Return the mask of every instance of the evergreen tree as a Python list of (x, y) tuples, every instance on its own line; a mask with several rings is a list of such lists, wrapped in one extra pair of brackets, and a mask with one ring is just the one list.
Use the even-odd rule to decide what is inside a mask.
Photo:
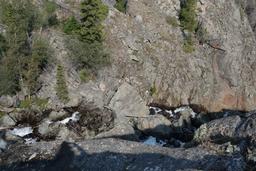
[(102, 22), (106, 17), (108, 13), (108, 7), (104, 5), (101, 1), (102, 0), (84, 0), (81, 4), (81, 22), (82, 28), (81, 26), (80, 32), (81, 40), (88, 43), (94, 43), (95, 41), (100, 42), (104, 41), (103, 40), (103, 29)]
[[(36, 55), (35, 50), (37, 50), (36, 46), (33, 46), (37, 43), (33, 43), (33, 37), (32, 32), (37, 29), (38, 19), (38, 15), (37, 10), (30, 0), (15, 1), (13, 0), (0, 0), (0, 22), (6, 26), (6, 34), (3, 40), (3, 36), (0, 36), (0, 69), (5, 75), (0, 75), (0, 87), (6, 86), (5, 91), (0, 92), (0, 94), (7, 94), (14, 93), (20, 89), (20, 87), (28, 87), (30, 93), (34, 90), (36, 79), (42, 68), (42, 66), (46, 61), (45, 55), (41, 54), (47, 52), (46, 47), (40, 50), (42, 51)], [(26, 86), (23, 84), (27, 84)]]

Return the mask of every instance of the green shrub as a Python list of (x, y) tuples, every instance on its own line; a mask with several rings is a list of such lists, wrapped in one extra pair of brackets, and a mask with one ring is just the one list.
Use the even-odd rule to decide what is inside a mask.
[(176, 17), (171, 16), (167, 16), (166, 18), (166, 22), (174, 27), (178, 27), (179, 25), (177, 20)]
[(0, 111), (0, 118), (4, 116), (6, 114), (4, 112)]
[(184, 30), (188, 30), (188, 31), (193, 33), (197, 27), (197, 23), (196, 8), (197, 0), (187, 0), (182, 3), (181, 3), (180, 20), (181, 26)]
[(79, 71), (79, 75), (82, 82), (89, 82), (87, 81), (91, 79), (90, 74), (86, 69), (83, 69)]
[(49, 15), (48, 22), (48, 26), (50, 27), (55, 26), (59, 24), (59, 19), (58, 21), (57, 16), (58, 15), (54, 14), (50, 16)]
[(152, 96), (156, 94), (157, 92), (157, 88), (156, 90), (155, 82), (154, 84), (150, 89), (150, 95)]
[(64, 103), (67, 103), (69, 101), (68, 88), (67, 88), (65, 76), (63, 67), (60, 65), (58, 65), (57, 68), (57, 73), (56, 78), (57, 76), (56, 81), (57, 79), (56, 88), (56, 92), (59, 99), (60, 100)]
[(76, 17), (71, 16), (73, 17), (71, 17), (67, 20), (64, 22), (63, 27), (63, 32), (67, 34), (74, 34), (79, 33), (80, 27), (81, 27), (79, 22), (74, 18)]
[(126, 13), (127, 7), (127, 0), (116, 0), (116, 3), (114, 7), (121, 12)]
[[(70, 38), (66, 41), (68, 41), (66, 44), (67, 48), (69, 49), (71, 53), (70, 56), (71, 56), (78, 70), (86, 68), (84, 69), (96, 70), (100, 68), (109, 64), (110, 62), (110, 58), (108, 54), (105, 50), (102, 44), (97, 42), (91, 44), (84, 42), (77, 40), (79, 39), (74, 38)], [(77, 50), (78, 48), (79, 50), (79, 51)]]
[(59, 22), (57, 18), (57, 14), (56, 16), (55, 12), (57, 8), (57, 6), (55, 2), (47, 0), (44, 0), (43, 3), (43, 7), (40, 15), (41, 19), (41, 25), (44, 27), (49, 27), (54, 26), (59, 24)]
[(194, 50), (194, 45), (193, 38), (191, 34), (190, 34), (185, 38), (184, 42), (183, 47), (184, 52), (188, 53), (192, 53), (195, 49)]
[(1, 33), (0, 36), (0, 61), (5, 54), (8, 48), (6, 39)]
[(44, 2), (43, 7), (45, 11), (49, 14), (52, 14), (56, 11), (57, 7), (56, 3), (52, 1), (46, 0), (44, 0)]
[(193, 35), (196, 31), (198, 24), (196, 12), (196, 8), (197, 0), (186, 0), (181, 3), (181, 9), (179, 19), (180, 19), (181, 27), (182, 27), (184, 31), (188, 32), (184, 40), (183, 48), (184, 52), (189, 53), (193, 52), (195, 50), (194, 48)]

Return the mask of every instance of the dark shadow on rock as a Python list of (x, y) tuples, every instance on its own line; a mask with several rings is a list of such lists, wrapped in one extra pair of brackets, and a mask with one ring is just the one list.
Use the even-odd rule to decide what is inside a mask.
[[(212, 171), (234, 169), (234, 171), (242, 170), (241, 165), (242, 162), (240, 157), (215, 155), (208, 155), (204, 153), (195, 152), (194, 157), (188, 156), (183, 157), (177, 154), (170, 156), (173, 154), (165, 155), (168, 154), (163, 152), (159, 153), (151, 153), (150, 151), (147, 153), (140, 153), (135, 151), (131, 151), (134, 153), (120, 153), (107, 151), (96, 153), (89, 153), (77, 144), (64, 142), (61, 146), (54, 159), (52, 160), (39, 160), (24, 162), (21, 161), (7, 165), (0, 165), (0, 171), (30, 171), (34, 170), (39, 171), (81, 171), (79, 170), (91, 171), (89, 170), (95, 171), (99, 170), (103, 171), (107, 171), (116, 170), (114, 171), (132, 170), (136, 171), (141, 170), (171, 170), (173, 171), (187, 169), (211, 170)], [(203, 155), (204, 157), (199, 156)]]

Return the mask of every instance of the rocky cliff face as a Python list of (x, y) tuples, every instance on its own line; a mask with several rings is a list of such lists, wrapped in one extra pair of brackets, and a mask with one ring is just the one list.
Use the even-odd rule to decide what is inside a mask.
[[(204, 0), (197, 2), (197, 17), (203, 28), (206, 29), (207, 44), (195, 43), (195, 51), (191, 53), (185, 53), (182, 48), (184, 40), (184, 34), (179, 26), (168, 24), (165, 18), (170, 17), (179, 23), (180, 0), (149, 0), (145, 1), (129, 0), (126, 15), (113, 8), (114, 1), (103, 1), (110, 6), (109, 16), (105, 22), (106, 40), (106, 44), (111, 54), (112, 60), (112, 66), (104, 69), (100, 72), (96, 81), (93, 82), (94, 86), (104, 88), (103, 92), (106, 98), (104, 100), (107, 106), (114, 92), (123, 82), (127, 82), (137, 90), (142, 98), (148, 103), (156, 102), (170, 106), (176, 106), (194, 104), (201, 106), (209, 111), (219, 111), (223, 109), (246, 110), (251, 110), (255, 108), (256, 97), (255, 80), (255, 44), (256, 42), (254, 34), (255, 27), (254, 14), (254, 1), (243, 2), (232, 0), (223, 1), (219, 0), (216, 1)], [(65, 2), (57, 1), (60, 4), (65, 5)], [(76, 12), (75, 8), (70, 8), (71, 11)], [(71, 88), (73, 83), (71, 80), (70, 86)], [(80, 93), (84, 90), (80, 88)], [(155, 92), (150, 92), (153, 88)]]
[[(143, 98), (150, 102), (155, 102), (164, 103), (171, 106), (177, 106), (187, 104), (196, 104), (201, 105), (210, 111), (218, 111), (224, 108), (231, 109), (249, 110), (254, 108), (255, 100), (255, 78), (254, 74), (255, 70), (255, 37), (250, 23), (254, 23), (252, 17), (248, 18), (239, 3), (232, 0), (224, 1), (201, 1), (197, 6), (198, 19), (206, 29), (210, 41), (217, 41), (218, 46), (224, 50), (219, 50), (207, 45), (196, 44), (196, 51), (188, 55), (182, 51), (183, 33), (179, 27), (174, 27), (166, 22), (166, 17), (171, 16), (178, 19), (178, 12), (180, 9), (180, 2), (163, 0), (153, 1), (142, 1), (130, 0), (128, 3), (128, 10), (126, 15), (112, 9), (106, 22), (107, 44), (110, 48), (112, 53), (113, 61), (111, 72), (111, 76), (128, 82), (132, 85), (137, 88)], [(148, 94), (151, 87), (155, 87), (156, 91), (152, 97)]]

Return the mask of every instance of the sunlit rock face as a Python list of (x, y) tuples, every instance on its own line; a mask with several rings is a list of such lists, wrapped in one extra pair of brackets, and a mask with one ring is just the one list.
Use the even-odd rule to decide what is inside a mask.
[[(164, 103), (171, 106), (177, 106), (189, 104), (200, 104), (210, 111), (218, 111), (222, 109), (234, 109), (247, 110), (254, 109), (256, 96), (255, 85), (255, 66), (255, 37), (250, 23), (246, 14), (240, 4), (233, 0), (223, 1), (220, 0), (216, 1), (205, 0), (197, 3), (198, 22), (199, 20), (207, 30), (208, 38), (212, 45), (217, 43), (222, 50), (218, 50), (206, 44), (202, 45), (196, 42), (195, 44), (196, 51), (190, 54), (184, 53), (182, 47), (184, 37), (180, 27), (174, 27), (166, 22), (166, 16), (172, 16), (178, 20), (178, 12), (180, 8), (180, 1), (154, 0), (143, 1), (129, 0), (128, 5), (127, 14), (125, 15), (115, 10), (110, 10), (108, 19), (106, 21), (107, 44), (112, 51), (113, 63), (111, 74), (118, 78), (123, 78), (137, 88), (142, 96), (149, 102), (153, 102)], [(154, 86), (158, 92), (151, 97), (148, 92)]]

